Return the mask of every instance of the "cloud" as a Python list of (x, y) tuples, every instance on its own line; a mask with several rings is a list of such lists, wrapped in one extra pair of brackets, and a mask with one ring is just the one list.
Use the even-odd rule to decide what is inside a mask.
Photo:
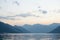
[(14, 1), (15, 4), (19, 5), (21, 4), (17, 1)]
[(26, 17), (32, 16), (35, 17), (39, 17), (35, 15), (30, 13), (23, 13), (15, 16)]
[[(7, 16), (8, 18), (17, 17), (26, 17), (30, 16), (34, 16), (36, 15), (25, 13), (21, 13), (23, 14), (18, 14), (11, 16)], [(4, 16), (4, 18), (5, 18), (5, 17)]]
[(43, 14), (46, 14), (48, 12), (46, 11), (42, 11)]
[(7, 16), (3, 17), (4, 16), (0, 16), (0, 19), (4, 19), (11, 20), (15, 20), (15, 19)]
[[(31, 17), (40, 17), (29, 13), (23, 13), (21, 14), (20, 14), (12, 16), (0, 16), (0, 19), (12, 20), (20, 20), (24, 18), (27, 17), (31, 16), (29, 17), (33, 16)], [(23, 17), (23, 18), (22, 18), (22, 17)]]
[(0, 19), (8, 19), (6, 17), (0, 16)]
[(37, 11), (44, 13), (42, 14), (46, 14), (48, 12), (46, 10), (42, 10), (42, 9), (39, 5), (38, 8), (39, 10)]
[(42, 14), (47, 14), (47, 11), (45, 10), (40, 9), (37, 11), (44, 13)]
[(12, 20), (20, 20), (25, 18), (26, 17), (39, 17), (41, 16), (31, 13), (19, 13), (21, 14), (17, 14), (10, 16), (0, 16), (0, 19)]
[(22, 18), (27, 17), (40, 17), (40, 15), (33, 14), (31, 11), (31, 13), (29, 12), (25, 13), (16, 14), (12, 16), (7, 16), (10, 17), (24, 17)]

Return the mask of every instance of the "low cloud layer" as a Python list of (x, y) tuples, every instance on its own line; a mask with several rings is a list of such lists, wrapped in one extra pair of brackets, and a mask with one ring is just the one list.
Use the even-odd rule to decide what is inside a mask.
[(34, 16), (32, 17), (37, 17), (37, 16), (31, 13), (21, 13), (23, 14), (19, 14), (15, 16), (25, 17)]
[(0, 19), (1, 19), (5, 20), (3, 19), (10, 20), (15, 20), (15, 18), (6, 16), (5, 17), (1, 16), (0, 15)]

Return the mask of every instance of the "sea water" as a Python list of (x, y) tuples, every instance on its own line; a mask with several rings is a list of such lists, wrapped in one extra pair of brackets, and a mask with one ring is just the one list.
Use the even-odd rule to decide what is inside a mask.
[(3, 33), (5, 34), (0, 34), (0, 40), (60, 40), (60, 33)]

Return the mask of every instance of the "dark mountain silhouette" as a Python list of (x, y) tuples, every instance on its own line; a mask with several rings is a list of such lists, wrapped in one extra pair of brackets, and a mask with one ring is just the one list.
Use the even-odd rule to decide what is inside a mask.
[[(10, 25), (2, 22), (0, 22), (0, 33), (23, 33), (28, 32), (24, 29), (26, 31), (24, 32), (22, 27), (20, 27), (20, 29)], [(21, 31), (21, 29), (22, 29), (22, 30)]]
[(17, 32), (15, 33), (19, 32), (23, 32), (22, 31), (18, 31), (17, 29), (10, 25), (2, 22), (0, 22), (0, 33), (12, 33)]
[(51, 33), (60, 33), (60, 26), (58, 26), (58, 27), (50, 32)]

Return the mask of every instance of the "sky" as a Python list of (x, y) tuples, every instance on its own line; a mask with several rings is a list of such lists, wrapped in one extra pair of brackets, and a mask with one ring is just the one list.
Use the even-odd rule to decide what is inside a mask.
[(47, 24), (56, 23), (60, 23), (60, 0), (0, 0), (0, 21), (13, 25), (17, 25), (30, 24)]

